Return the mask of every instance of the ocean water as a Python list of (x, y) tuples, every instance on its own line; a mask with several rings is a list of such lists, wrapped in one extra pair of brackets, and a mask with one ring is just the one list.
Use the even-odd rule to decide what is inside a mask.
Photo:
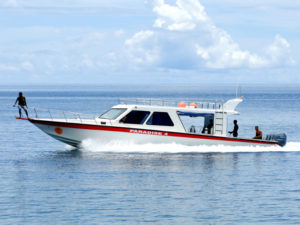
[(19, 91), (23, 91), (29, 106), (62, 110), (99, 115), (118, 102), (118, 98), (159, 98), (181, 100), (225, 101), (236, 96), (235, 87), (230, 85), (181, 85), (173, 86), (167, 85), (155, 86), (85, 85), (37, 86), (1, 86), (0, 87), (0, 129), (1, 133), (0, 158), (0, 224), (300, 224), (300, 86), (279, 86), (245, 85), (241, 87), (244, 100), (238, 107), (240, 114), (229, 119), (229, 129), (232, 129), (232, 121), (237, 118), (239, 125), (239, 136), (248, 137), (254, 136), (254, 126), (259, 124), (264, 134), (284, 132), (288, 135), (288, 144), (283, 148), (278, 147), (264, 148), (251, 147), (197, 146), (191, 147), (174, 144), (151, 144), (139, 145), (120, 143), (101, 144), (93, 140), (86, 140), (81, 149), (75, 149), (51, 138), (26, 121), (16, 120), (17, 108), (12, 107)]

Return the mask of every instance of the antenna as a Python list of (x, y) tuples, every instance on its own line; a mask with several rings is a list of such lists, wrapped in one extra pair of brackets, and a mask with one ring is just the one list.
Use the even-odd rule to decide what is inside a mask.
[(239, 83), (236, 88), (236, 98), (238, 98), (242, 96), (241, 87)]

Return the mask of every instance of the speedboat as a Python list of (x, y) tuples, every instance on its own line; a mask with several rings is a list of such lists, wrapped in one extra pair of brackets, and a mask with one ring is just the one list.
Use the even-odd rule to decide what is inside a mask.
[(236, 108), (243, 100), (242, 96), (239, 98), (231, 99), (224, 103), (206, 102), (174, 102), (162, 100), (154, 100), (136, 99), (130, 102), (131, 99), (120, 100), (119, 104), (114, 106), (99, 116), (92, 116), (88, 118), (82, 114), (53, 110), (43, 110), (35, 108), (30, 108), (32, 112), (30, 114), (36, 116), (30, 118), (16, 117), (18, 119), (27, 120), (47, 134), (60, 141), (75, 147), (79, 147), (84, 140), (91, 139), (103, 142), (111, 142), (115, 141), (135, 143), (135, 144), (156, 143), (175, 143), (192, 146), (210, 145), (243, 146), (284, 146), (286, 143), (286, 134), (270, 134), (261, 139), (233, 137), (228, 135), (227, 126), (227, 120), (229, 116), (237, 114)]

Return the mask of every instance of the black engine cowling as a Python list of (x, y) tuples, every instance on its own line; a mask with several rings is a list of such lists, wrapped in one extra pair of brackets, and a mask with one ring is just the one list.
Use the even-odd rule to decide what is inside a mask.
[(265, 137), (266, 140), (270, 140), (278, 142), (278, 143), (281, 147), (285, 146), (287, 141), (287, 137), (285, 133), (282, 133), (278, 134), (270, 134), (266, 135), (266, 139)]

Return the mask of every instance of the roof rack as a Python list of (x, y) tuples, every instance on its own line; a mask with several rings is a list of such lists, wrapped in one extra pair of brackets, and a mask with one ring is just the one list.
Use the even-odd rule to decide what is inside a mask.
[[(148, 105), (153, 106), (161, 106), (178, 107), (178, 103), (183, 101), (174, 100), (162, 99), (155, 99), (149, 98), (151, 99), (137, 98), (120, 98), (119, 100), (119, 104), (129, 105), (130, 104)], [(188, 101), (184, 101), (188, 107), (191, 103), (193, 103), (197, 104), (197, 108), (208, 109), (222, 109), (223, 105), (223, 103), (211, 102), (201, 102), (189, 100)]]

